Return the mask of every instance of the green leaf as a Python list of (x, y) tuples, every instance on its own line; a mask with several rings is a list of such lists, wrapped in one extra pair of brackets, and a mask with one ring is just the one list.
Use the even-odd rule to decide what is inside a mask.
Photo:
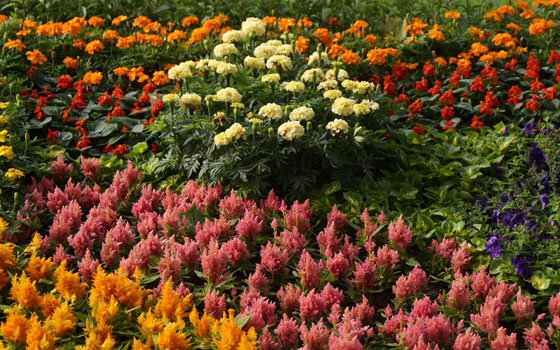
[(417, 216), (416, 221), (416, 228), (422, 231), (423, 232), (427, 232), (431, 229), (433, 225), (433, 221), (427, 216), (421, 213), (420, 212)]
[(421, 267), (421, 264), (415, 258), (411, 257), (407, 259), (405, 263), (406, 265), (412, 267), (417, 266)]
[(343, 197), (349, 202), (351, 206), (356, 207), (361, 207), (362, 200), (362, 196), (358, 193), (354, 192), (344, 192)]
[(252, 316), (252, 313), (251, 315), (245, 316), (241, 318), (236, 319), (236, 324), (237, 322), (238, 327), (243, 328), (245, 326)]
[(550, 284), (550, 279), (546, 277), (544, 273), (541, 271), (535, 271), (531, 277), (530, 279), (532, 286), (538, 290), (545, 290), (549, 288)]

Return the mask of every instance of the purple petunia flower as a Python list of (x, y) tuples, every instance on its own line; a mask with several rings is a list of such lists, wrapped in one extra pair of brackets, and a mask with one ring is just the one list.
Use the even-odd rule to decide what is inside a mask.
[(510, 260), (510, 264), (515, 265), (515, 270), (522, 278), (527, 279), (532, 275), (531, 271), (529, 267), (529, 262), (526, 255), (524, 254), (517, 254)]
[(502, 242), (498, 235), (496, 234), (492, 234), (487, 240), (486, 245), (485, 243), (486, 252), (488, 252), (493, 259), (494, 259), (498, 258), (501, 254), (502, 246)]

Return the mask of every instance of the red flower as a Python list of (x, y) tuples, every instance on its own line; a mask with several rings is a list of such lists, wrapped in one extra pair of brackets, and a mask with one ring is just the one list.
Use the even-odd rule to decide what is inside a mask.
[(111, 95), (109, 95), (107, 91), (105, 93), (101, 95), (98, 99), (98, 104), (101, 105), (111, 105), (113, 101)]
[(114, 156), (115, 155), (120, 154), (125, 155), (129, 153), (131, 151), (123, 144), (118, 144), (112, 151)]
[(453, 118), (454, 116), (454, 107), (452, 106), (445, 106), (441, 111), (441, 115), (442, 119), (447, 120), (449, 120)]
[(413, 132), (417, 133), (418, 134), (423, 135), (425, 134), (425, 130), (423, 128), (421, 123), (418, 123), (417, 126), (416, 126), (412, 128)]
[(416, 91), (418, 92), (423, 91), (427, 91), (428, 89), (428, 81), (424, 78), (426, 77), (422, 77), (422, 80), (416, 82)]
[(535, 93), (531, 97), (533, 98), (528, 102), (527, 103), (525, 109), (528, 110), (532, 110), (538, 112), (539, 110), (540, 103), (537, 101), (538, 97)]
[(478, 129), (484, 127), (484, 126), (483, 122), (479, 121), (478, 116), (475, 115), (470, 125), (470, 127)]
[(66, 89), (70, 89), (72, 81), (72, 79), (70, 75), (64, 75), (56, 79), (58, 80), (57, 88)]
[(435, 66), (430, 63), (430, 61), (426, 61), (423, 67), (423, 74), (426, 76), (430, 77), (434, 77), (435, 75)]
[(515, 106), (517, 104), (521, 102), (522, 102), (521, 95), (522, 97), (522, 91), (517, 85), (513, 85), (508, 91), (508, 96), (507, 103), (509, 103)]
[(48, 130), (48, 134), (45, 140), (48, 141), (50, 141), (49, 144), (50, 145), (57, 142), (58, 140), (56, 136), (59, 132), (58, 130), (54, 131), (52, 131), (49, 127)]
[(482, 78), (480, 76), (476, 76), (471, 83), (470, 91), (483, 93), (485, 90), (485, 86), (484, 86)]
[(439, 102), (443, 104), (447, 104), (451, 105), (454, 104), (453, 91), (450, 89), (448, 89), (448, 90), (446, 93), (442, 94), (439, 100)]
[(420, 98), (417, 98), (413, 103), (408, 106), (409, 111), (410, 111), (409, 115), (409, 119), (413, 116), (418, 113), (421, 113), (423, 109), (422, 106)]

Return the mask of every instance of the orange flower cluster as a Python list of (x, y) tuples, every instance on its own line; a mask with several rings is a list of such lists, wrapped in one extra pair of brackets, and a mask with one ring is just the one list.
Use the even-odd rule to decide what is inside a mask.
[(387, 60), (387, 56), (395, 56), (399, 53), (396, 49), (392, 48), (376, 48), (378, 49), (373, 49), (369, 51), (368, 50), (367, 57), (370, 65), (381, 65), (385, 64)]
[(413, 37), (424, 34), (424, 29), (429, 25), (425, 23), (420, 19), (415, 17), (411, 19), (411, 24), (405, 26), (405, 30), (408, 32), (411, 37)]
[(546, 32), (547, 30), (556, 25), (556, 23), (552, 20), (547, 20), (540, 18), (535, 18), (529, 26), (529, 33), (533, 35), (540, 35)]
[(358, 20), (345, 32), (348, 33), (353, 34), (359, 37), (362, 37), (364, 31), (369, 25), (368, 23), (362, 20)]

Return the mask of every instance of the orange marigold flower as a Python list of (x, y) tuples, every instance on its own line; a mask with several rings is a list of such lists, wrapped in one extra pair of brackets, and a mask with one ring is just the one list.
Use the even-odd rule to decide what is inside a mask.
[(337, 17), (332, 17), (328, 18), (328, 21), (329, 25), (334, 26), (339, 26), (341, 25), (340, 22), (339, 22)]
[(529, 8), (530, 6), (528, 2), (524, 1), (517, 1), (513, 3), (515, 4), (514, 5), (519, 8), (524, 10)]
[(296, 23), (295, 19), (291, 18), (281, 18), (278, 22), (278, 28), (283, 31), (287, 32), (291, 30), (291, 27), (295, 25)]
[(31, 280), (24, 272), (20, 276), (16, 276), (12, 282), (12, 285), (10, 290), (11, 298), (18, 304), (25, 307), (29, 308), (33, 308), (39, 305), (40, 301), (40, 297), (35, 285), (36, 282)]
[(478, 42), (476, 42), (471, 45), (469, 52), (469, 53), (473, 55), (478, 56), (485, 54), (489, 51), (489, 48), (486, 46)]
[(50, 272), (51, 267), (55, 265), (54, 264), (51, 258), (42, 258), (34, 254), (30, 258), (28, 265), (25, 269), (25, 271), (30, 278), (38, 282), (41, 279), (48, 279)]
[(186, 35), (184, 31), (179, 30), (175, 30), (167, 36), (167, 41), (170, 42), (176, 41), (184, 39)]
[(518, 40), (508, 33), (496, 33), (492, 39), (492, 41), (496, 46), (515, 47)]
[(84, 49), (87, 45), (85, 41), (81, 39), (75, 39), (73, 42), (73, 47), (80, 49)]
[(12, 342), (17, 343), (24, 343), (26, 338), (29, 327), (29, 320), (23, 315), (16, 313), (13, 308), (12, 310), (7, 310), (8, 314), (6, 321), (0, 324), (0, 332), (5, 339)]
[(276, 22), (277, 21), (277, 17), (271, 16), (265, 16), (262, 20), (262, 22), (268, 25), (268, 27), (272, 27)]
[(512, 16), (515, 15), (516, 11), (514, 7), (507, 5), (501, 5), (497, 10), (498, 13), (504, 17), (507, 14)]
[(193, 16), (186, 16), (182, 21), (182, 26), (184, 27), (191, 26), (191, 25), (199, 23), (199, 19), (197, 17)]
[(116, 44), (116, 47), (127, 49), (131, 46), (136, 44), (136, 38), (132, 35), (130, 35), (126, 37), (119, 37)]
[(63, 60), (63, 64), (64, 63), (66, 68), (75, 69), (77, 69), (78, 65), (78, 63), (77, 59), (71, 58), (72, 57), (67, 57)]
[(102, 38), (103, 40), (108, 41), (112, 41), (118, 38), (119, 36), (118, 32), (114, 30), (107, 30), (103, 33)]
[(35, 49), (32, 51), (28, 51), (26, 52), (27, 60), (31, 62), (32, 64), (36, 64), (41, 65), (47, 61), (47, 57), (42, 54), (40, 50)]
[(62, 34), (62, 23), (56, 22), (58, 23), (52, 23), (54, 22), (50, 21), (46, 23), (38, 26), (35, 31), (36, 35), (49, 36), (58, 35)]
[(26, 48), (25, 44), (22, 43), (20, 39), (14, 40), (8, 39), (8, 40), (4, 45), (3, 47), (8, 48), (14, 48), (18, 51), (20, 52), (25, 48)]
[(346, 48), (342, 46), (337, 44), (334, 44), (329, 47), (328, 55), (330, 59), (332, 59), (341, 55), (347, 50)]
[(437, 24), (434, 24), (433, 28), (429, 30), (428, 35), (428, 37), (434, 40), (439, 41), (445, 40), (445, 38), (443, 34), (440, 30), (441, 30), (441, 26)]
[(364, 39), (368, 42), (370, 46), (372, 46), (378, 42), (378, 41), (377, 37), (373, 34), (367, 34)]
[(444, 17), (448, 19), (459, 19), (461, 18), (461, 14), (458, 12), (453, 11), (449, 11), (444, 14)]
[(363, 36), (362, 35), (363, 30), (368, 27), (369, 27), (369, 24), (366, 22), (362, 20), (358, 20), (345, 32), (350, 33), (356, 35), (359, 37)]
[(361, 57), (355, 53), (351, 50), (346, 50), (341, 56), (344, 63), (349, 64), (357, 64), (361, 62)]
[(96, 85), (100, 83), (103, 77), (103, 73), (101, 72), (88, 72), (86, 73), (85, 73), (82, 79), (85, 85)]
[(370, 65), (382, 65), (386, 63), (386, 59), (388, 55), (396, 56), (398, 52), (396, 49), (392, 48), (382, 48), (384, 49), (376, 48), (378, 49), (373, 49), (369, 51), (368, 50), (367, 57)]
[(144, 75), (144, 68), (140, 66), (141, 67), (134, 67), (130, 69), (127, 75), (130, 81), (134, 81), (139, 78), (143, 73)]
[(5, 22), (7, 21), (9, 17), (6, 15), (0, 14), (0, 24)]
[(299, 19), (297, 23), (297, 26), (300, 27), (310, 28), (313, 24), (312, 20), (311, 22), (307, 17), (302, 18), (304, 19)]
[(219, 18), (216, 17), (216, 18), (209, 19), (205, 21), (204, 22), (202, 26), (203, 27), (207, 29), (209, 29), (215, 34), (219, 33), (222, 23)]
[(161, 25), (158, 21), (154, 21), (149, 23), (144, 26), (144, 32), (149, 33), (150, 31), (157, 32), (161, 29), (162, 26)]
[(95, 40), (90, 42), (86, 45), (85, 50), (88, 54), (92, 55), (95, 53), (100, 51), (104, 49), (104, 45), (98, 40)]
[(511, 22), (506, 25), (506, 29), (508, 29), (513, 30), (513, 34), (515, 35), (519, 34), (517, 33), (523, 29), (518, 25), (512, 22)]
[(295, 43), (295, 47), (297, 52), (302, 53), (306, 53), (308, 49), (308, 44), (310, 40), (310, 39), (303, 37), (304, 36), (299, 36)]
[(210, 34), (211, 30), (210, 28), (202, 27), (193, 30), (190, 37), (188, 41), (189, 44), (195, 43), (201, 41), (205, 38)]
[(101, 18), (97, 16), (93, 16), (88, 20), (88, 24), (92, 26), (101, 26), (104, 24), (104, 20)]
[(486, 35), (485, 32), (480, 29), (476, 27), (473, 27), (468, 30), (468, 31), (470, 35), (474, 37), (475, 40), (484, 40), (486, 39)]
[(534, 11), (528, 9), (526, 10), (525, 10), (519, 14), (520, 17), (527, 20), (528, 19), (533, 18), (535, 15)]
[(551, 27), (555, 26), (555, 22), (552, 20), (547, 20), (540, 18), (535, 18), (529, 26), (529, 33), (533, 35), (540, 35), (547, 31)]
[(484, 14), (483, 18), (486, 19), (492, 19), (493, 22), (501, 22), (504, 16), (501, 14), (496, 10), (490, 10), (490, 11), (485, 14)]
[(134, 19), (132, 26), (135, 27), (143, 28), (148, 24), (152, 22), (148, 17), (141, 15)]
[(120, 15), (116, 17), (112, 20), (112, 25), (116, 26), (120, 26), (121, 23), (129, 19), (128, 18), (128, 17), (124, 15)]
[(82, 28), (85, 27), (86, 23), (85, 19), (80, 17), (74, 17), (74, 18), (68, 21), (63, 24), (63, 32), (72, 36), (75, 36), (80, 33)]
[(437, 57), (433, 60), (440, 66), (443, 67), (447, 67), (448, 64), (446, 60), (442, 57)]
[(329, 42), (330, 38), (330, 34), (328, 29), (324, 28), (317, 28), (312, 34), (314, 38), (325, 45)]
[(415, 17), (411, 19), (411, 24), (405, 26), (405, 30), (413, 37), (415, 36), (424, 34), (424, 29), (429, 25), (425, 23), (420, 19)]
[(169, 82), (169, 78), (165, 72), (163, 71), (157, 71), (153, 73), (153, 75), (152, 80), (154, 84), (158, 86), (166, 84)]

